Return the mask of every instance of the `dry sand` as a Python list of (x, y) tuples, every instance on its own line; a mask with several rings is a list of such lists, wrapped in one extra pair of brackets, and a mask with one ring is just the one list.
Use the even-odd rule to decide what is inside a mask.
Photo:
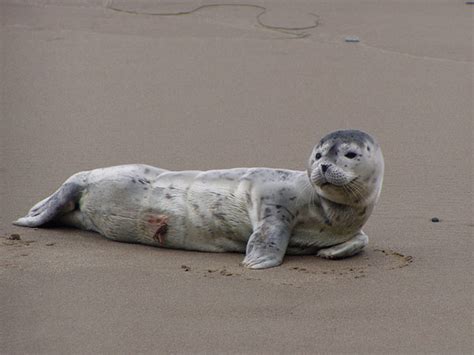
[[(0, 352), (11, 354), (36, 353), (278, 353), (472, 353), (472, 345), (473, 119), (472, 54), (473, 6), (457, 0), (381, 1), (254, 1), (268, 10), (259, 18), (269, 26), (310, 27), (319, 15), (319, 27), (287, 34), (259, 26), (256, 17), (260, 10), (253, 7), (211, 7), (188, 15), (163, 17), (132, 14), (103, 9), (112, 1), (87, 0), (1, 1), (2, 174), (0, 244)], [(70, 174), (82, 170), (125, 163), (140, 162), (172, 169), (205, 169), (244, 166), (264, 166), (303, 169), (311, 147), (321, 135), (339, 128), (358, 128), (371, 132), (383, 145), (387, 171), (381, 200), (365, 229), (372, 241), (360, 256), (340, 261), (326, 261), (313, 257), (291, 257), (280, 267), (264, 271), (250, 271), (237, 266), (243, 255), (175, 251), (111, 242), (91, 233), (64, 229), (28, 229), (11, 226), (10, 222), (25, 213), (33, 203), (54, 191)], [(111, 3), (123, 9), (153, 12), (185, 11), (209, 2), (181, 1), (176, 5), (127, 0)], [(360, 43), (343, 42), (347, 35), (359, 36)], [(20, 233), (20, 241), (7, 240), (11, 233)]]

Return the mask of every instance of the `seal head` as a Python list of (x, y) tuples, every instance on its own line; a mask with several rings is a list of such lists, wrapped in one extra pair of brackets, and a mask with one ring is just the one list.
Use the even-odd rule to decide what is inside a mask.
[(384, 162), (381, 150), (378, 144), (371, 136), (364, 132), (356, 130), (339, 130), (331, 133), (322, 138), (320, 142), (315, 146), (310, 157), (307, 171), (311, 183), (319, 195), (328, 200), (339, 204), (350, 205), (371, 204), (376, 202), (380, 193), (383, 179)]

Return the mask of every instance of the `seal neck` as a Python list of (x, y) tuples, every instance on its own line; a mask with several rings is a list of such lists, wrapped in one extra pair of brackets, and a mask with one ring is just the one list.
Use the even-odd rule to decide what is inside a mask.
[(335, 228), (345, 230), (350, 229), (359, 230), (367, 220), (373, 208), (373, 205), (354, 205), (340, 204), (330, 200), (322, 196), (317, 195), (323, 214), (324, 223)]

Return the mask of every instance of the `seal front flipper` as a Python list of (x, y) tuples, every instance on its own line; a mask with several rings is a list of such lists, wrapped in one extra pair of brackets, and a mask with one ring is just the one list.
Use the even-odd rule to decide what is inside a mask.
[(289, 242), (290, 234), (290, 229), (287, 223), (274, 217), (269, 217), (260, 222), (259, 226), (255, 229), (248, 242), (246, 250), (246, 256), (241, 264), (247, 268), (256, 269), (263, 269), (278, 266), (282, 263)]
[(317, 254), (317, 256), (327, 259), (340, 259), (352, 256), (358, 254), (368, 243), (368, 236), (362, 231), (361, 231), (349, 240), (343, 243), (333, 246), (333, 247), (321, 249)]

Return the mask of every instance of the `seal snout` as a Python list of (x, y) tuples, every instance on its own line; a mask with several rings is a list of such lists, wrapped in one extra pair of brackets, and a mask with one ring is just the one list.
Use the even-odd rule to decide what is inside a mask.
[(326, 173), (326, 172), (330, 166), (329, 164), (322, 164), (321, 167), (322, 172), (325, 173)]

